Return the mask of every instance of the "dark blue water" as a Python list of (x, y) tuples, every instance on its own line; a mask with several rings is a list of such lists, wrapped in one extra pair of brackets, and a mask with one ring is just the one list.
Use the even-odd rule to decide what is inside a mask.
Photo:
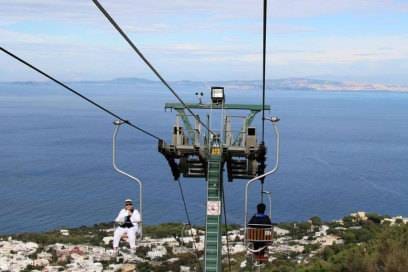
[[(273, 192), (273, 221), (303, 220), (318, 215), (325, 219), (335, 219), (357, 210), (374, 211), (380, 213), (408, 215), (408, 94), (396, 93), (327, 93), (307, 91), (273, 91), (268, 93), (268, 102), (273, 108), (272, 113), (280, 117), (281, 145), (281, 163), (279, 172), (267, 180), (265, 189)], [(58, 227), (87, 225), (113, 220), (126, 197), (137, 198), (137, 188), (133, 182), (113, 171), (111, 161), (112, 118), (52, 84), (0, 84), (0, 115), (2, 123), (0, 127), (0, 233), (47, 230)], [(186, 222), (185, 215), (177, 185), (173, 180), (166, 161), (157, 151), (157, 142), (132, 129), (123, 127), (119, 135), (119, 166), (144, 180), (145, 223), (152, 224), (163, 222)], [(159, 85), (104, 83), (83, 84), (76, 83), (74, 87), (133, 122), (169, 140), (175, 114), (163, 110), (164, 102), (175, 100)], [(205, 212), (205, 181), (196, 179), (182, 180), (193, 223), (202, 225)], [(228, 218), (231, 223), (243, 223), (244, 181), (225, 184)], [(226, 90), (228, 102), (256, 103), (260, 101), (258, 91), (238, 91)], [(273, 130), (268, 126), (267, 137), (270, 148), (269, 165), (273, 164)], [(189, 86), (178, 86), (186, 100), (195, 100), (193, 92), (202, 89), (187, 90)], [(251, 190), (251, 207), (259, 200), (258, 187)]]

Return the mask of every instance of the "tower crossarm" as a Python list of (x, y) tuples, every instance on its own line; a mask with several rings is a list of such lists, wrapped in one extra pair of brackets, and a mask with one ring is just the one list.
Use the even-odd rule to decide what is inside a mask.
[(241, 146), (242, 140), (248, 128), (252, 123), (256, 115), (259, 111), (253, 110), (252, 109), (246, 118), (245, 117), (244, 123), (239, 134), (237, 135), (235, 139), (234, 144), (235, 145)]
[(185, 112), (183, 108), (176, 108), (175, 110), (177, 111), (183, 123), (184, 127), (191, 142), (194, 142), (195, 136), (195, 134), (192, 126), (188, 117)]
[[(262, 111), (262, 105), (258, 104), (210, 104), (190, 103), (186, 103), (186, 107), (193, 109), (211, 109), (238, 110), (246, 110), (258, 112)], [(165, 106), (165, 110), (170, 109), (179, 110), (187, 108), (182, 104), (180, 103), (166, 103)], [(270, 105), (265, 105), (265, 110), (270, 110)]]

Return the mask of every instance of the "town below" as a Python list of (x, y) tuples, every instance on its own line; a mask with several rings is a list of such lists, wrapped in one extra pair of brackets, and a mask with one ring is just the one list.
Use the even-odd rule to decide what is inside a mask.
[[(118, 253), (112, 250), (114, 223), (104, 223), (88, 227), (82, 227), (71, 229), (62, 229), (41, 233), (24, 233), (0, 237), (0, 271), (70, 271), (74, 272), (105, 271), (173, 271), (178, 272), (201, 271), (203, 256), (205, 232), (203, 227), (191, 227), (175, 223), (171, 223), (145, 227), (143, 240), (138, 242), (136, 252), (131, 252), (128, 248), (125, 238)], [(354, 271), (375, 271), (370, 269), (381, 266), (382, 271), (408, 271), (407, 245), (408, 219), (401, 216), (394, 217), (363, 212), (356, 212), (336, 221), (324, 222), (316, 216), (305, 222), (292, 222), (276, 224), (274, 228), (275, 238), (273, 244), (268, 247), (269, 259), (261, 271), (318, 271)], [(244, 242), (243, 228), (233, 225), (224, 229), (223, 244), (224, 271), (251, 271)]]

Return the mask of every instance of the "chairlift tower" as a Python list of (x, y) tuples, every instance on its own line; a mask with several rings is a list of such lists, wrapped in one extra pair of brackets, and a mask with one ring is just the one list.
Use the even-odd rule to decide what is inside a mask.
[[(172, 139), (170, 143), (159, 141), (158, 150), (167, 160), (175, 180), (178, 180), (181, 176), (187, 178), (204, 178), (207, 182), (207, 200), (204, 272), (217, 272), (222, 271), (221, 215), (223, 204), (222, 189), (224, 167), (227, 171), (227, 177), (230, 182), (240, 179), (252, 179), (263, 174), (265, 169), (266, 147), (263, 142), (258, 141), (255, 127), (250, 126), (257, 113), (263, 111), (263, 106), (256, 104), (225, 104), (224, 87), (211, 87), (211, 103), (204, 104), (200, 98), (200, 103), (166, 103), (164, 108), (177, 111), (176, 122), (173, 128)], [(210, 111), (210, 115), (207, 115), (207, 129), (202, 129), (198, 118), (186, 114), (186, 108)], [(240, 130), (232, 130), (232, 119), (238, 117), (223, 113), (228, 110), (248, 111), (247, 116), (239, 116), (243, 121)], [(213, 110), (221, 110), (222, 129), (217, 134), (210, 132)], [(265, 105), (264, 110), (270, 110), (270, 105)], [(194, 129), (190, 121), (195, 118)]]
[[(205, 178), (207, 185), (206, 239), (205, 244), (205, 271), (221, 271), (222, 254), (221, 249), (221, 212), (223, 205), (223, 172), (226, 165), (229, 182), (238, 179), (248, 179), (245, 190), (245, 220), (247, 215), (248, 186), (252, 183), (259, 180), (263, 181), (264, 177), (273, 173), (278, 169), (278, 159), (273, 169), (265, 173), (266, 147), (263, 141), (264, 133), (265, 110), (270, 110), (269, 106), (265, 105), (266, 75), (266, 42), (267, 0), (263, 0), (263, 94), (262, 105), (236, 104), (225, 104), (224, 87), (211, 87), (211, 103), (207, 104), (201, 103), (185, 104), (174, 90), (147, 59), (115, 21), (99, 2), (98, 0), (92, 0), (96, 6), (149, 68), (181, 103), (166, 103), (165, 108), (177, 110), (178, 114), (174, 128), (171, 143), (167, 143), (155, 135), (140, 127), (122, 118), (113, 112), (91, 100), (75, 90), (0, 46), (0, 50), (76, 95), (117, 119), (113, 140), (113, 165), (116, 171), (138, 182), (140, 189), (140, 210), (142, 210), (142, 181), (118, 168), (115, 161), (115, 142), (119, 126), (125, 123), (130, 126), (149, 136), (159, 140), (158, 151), (162, 153), (169, 163), (174, 179), (178, 180), (181, 176), (189, 178)], [(193, 129), (186, 111), (193, 115), (192, 109), (205, 110), (222, 110), (222, 129), (217, 135), (211, 130), (210, 115), (206, 127), (198, 117), (194, 115), (195, 125)], [(241, 130), (235, 135), (231, 129), (231, 116), (223, 115), (224, 110), (246, 110), (250, 112), (244, 119)], [(256, 114), (262, 111), (262, 142), (258, 143), (255, 128), (251, 124)], [(274, 125), (277, 141), (277, 159), (279, 154), (279, 136), (276, 126)], [(273, 117), (270, 121), (274, 124), (280, 120)], [(207, 129), (202, 132), (201, 124)]]

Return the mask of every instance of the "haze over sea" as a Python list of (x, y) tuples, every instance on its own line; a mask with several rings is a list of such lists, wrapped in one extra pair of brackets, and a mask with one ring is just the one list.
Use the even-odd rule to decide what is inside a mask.
[[(303, 220), (318, 215), (327, 220), (340, 218), (353, 211), (362, 210), (394, 215), (408, 215), (408, 93), (360, 92), (329, 92), (277, 90), (267, 92), (267, 101), (272, 107), (271, 115), (280, 116), (281, 148), (281, 162), (279, 172), (266, 180), (265, 189), (272, 192), (273, 204), (273, 222)], [(112, 221), (128, 196), (136, 200), (138, 192), (134, 182), (114, 172), (111, 165), (112, 118), (52, 83), (0, 83), (0, 115), (2, 119), (0, 130), (0, 233), (42, 231), (64, 226), (71, 227)], [(144, 224), (155, 224), (165, 222), (187, 222), (177, 185), (173, 180), (167, 162), (157, 151), (157, 141), (133, 129), (123, 126), (118, 137), (118, 165), (144, 181)], [(169, 141), (176, 113), (164, 111), (164, 103), (176, 101), (159, 83), (136, 80), (71, 83), (74, 88), (136, 124)], [(206, 183), (201, 179), (182, 179), (189, 210), (194, 224), (203, 224), (205, 212)], [(243, 223), (243, 201), (245, 180), (225, 184), (229, 223)], [(226, 89), (227, 103), (257, 103), (261, 102), (259, 89), (248, 90)], [(190, 82), (180, 82), (174, 85), (186, 101), (196, 101), (194, 91), (208, 92), (210, 85)], [(266, 137), (269, 148), (268, 164), (273, 165), (274, 140), (271, 126), (267, 125)], [(251, 193), (251, 212), (259, 199), (259, 188), (255, 185)]]

